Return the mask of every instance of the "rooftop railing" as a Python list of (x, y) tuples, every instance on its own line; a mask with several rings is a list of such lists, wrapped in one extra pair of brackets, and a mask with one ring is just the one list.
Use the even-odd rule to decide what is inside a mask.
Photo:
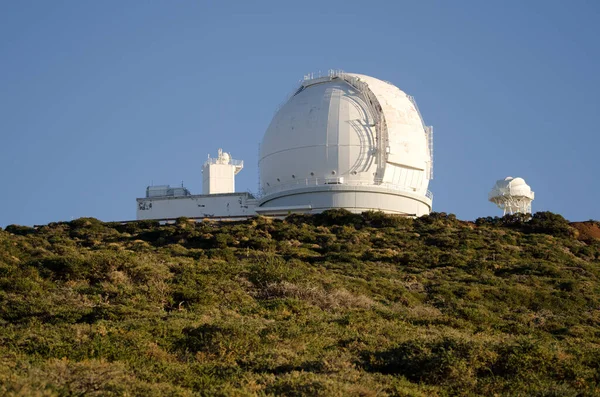
[(205, 161), (204, 165), (220, 164), (229, 165), (233, 165), (237, 167), (243, 167), (244, 162), (242, 161), (244, 160), (238, 160), (230, 159), (229, 161), (225, 161), (221, 159), (215, 158), (209, 158)]

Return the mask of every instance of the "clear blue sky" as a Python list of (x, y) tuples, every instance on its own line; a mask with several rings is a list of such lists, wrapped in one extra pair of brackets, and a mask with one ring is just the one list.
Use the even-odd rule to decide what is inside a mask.
[(415, 97), (427, 123), (435, 127), (435, 178), (431, 184), (435, 210), (454, 213), (464, 220), (500, 213), (486, 198), (495, 180), (509, 176), (523, 176), (536, 193), (533, 211), (550, 210), (573, 220), (600, 219), (599, 146), (600, 76), (600, 1), (295, 1), (40, 1), (0, 1), (0, 227), (13, 223), (30, 225), (90, 216), (108, 221), (135, 219), (135, 197), (143, 197), (147, 184), (184, 184), (195, 193), (201, 192), (201, 164), (221, 146), (247, 165), (237, 179), (238, 190), (257, 191), (257, 147), (278, 105), (306, 73), (333, 68), (374, 76), (391, 82)]

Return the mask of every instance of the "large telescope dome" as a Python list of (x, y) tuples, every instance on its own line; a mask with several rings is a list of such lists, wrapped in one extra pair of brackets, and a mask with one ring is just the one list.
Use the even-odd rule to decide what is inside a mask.
[(355, 213), (371, 209), (394, 213), (419, 216), (431, 212), (432, 197), (427, 188), (432, 175), (432, 128), (425, 125), (414, 100), (391, 83), (363, 75), (331, 71), (324, 77), (307, 76), (296, 91), (275, 115), (264, 136), (261, 146), (259, 164), (262, 196), (259, 207), (289, 209), (303, 207), (312, 212), (318, 212), (331, 208), (345, 208)]

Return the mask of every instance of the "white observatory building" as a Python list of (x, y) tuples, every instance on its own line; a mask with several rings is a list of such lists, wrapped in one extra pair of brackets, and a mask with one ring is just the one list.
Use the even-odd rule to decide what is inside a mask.
[[(258, 214), (282, 216), (292, 213), (315, 213), (334, 208), (343, 208), (356, 213), (372, 210), (407, 216), (421, 216), (432, 211), (432, 195), (427, 186), (433, 175), (433, 154), (432, 127), (425, 124), (414, 99), (390, 83), (368, 76), (330, 70), (326, 76), (307, 75), (284, 105), (279, 108), (264, 135), (259, 153), (260, 191), (256, 197), (248, 193), (235, 193), (234, 177), (243, 167), (243, 162), (232, 160), (230, 155), (219, 150), (217, 159), (209, 158), (203, 166), (203, 195), (192, 195), (183, 186), (180, 195), (152, 194), (138, 200), (137, 218), (170, 220), (182, 216), (193, 218), (242, 218)], [(161, 192), (173, 188), (163, 186)]]
[(363, 75), (331, 71), (326, 77), (307, 76), (293, 95), (277, 112), (266, 132), (261, 145), (259, 162), (261, 197), (257, 211), (305, 209), (315, 212), (333, 208), (344, 208), (356, 213), (374, 209), (390, 213), (419, 216), (430, 213), (432, 204), (432, 194), (427, 190), (432, 174), (432, 128), (425, 125), (414, 99), (390, 83)]
[(254, 196), (247, 192), (235, 193), (235, 177), (243, 168), (243, 161), (232, 159), (231, 155), (219, 149), (217, 158), (208, 157), (202, 168), (203, 178), (203, 194), (193, 195), (185, 187), (172, 188), (168, 185), (156, 186), (149, 186), (146, 190), (146, 197), (137, 199), (137, 220), (143, 220), (155, 219), (169, 221), (179, 217), (224, 219), (243, 219), (257, 214), (254, 210), (256, 203)]
[(503, 215), (519, 213), (527, 214), (532, 212), (531, 207), (532, 202), (534, 199), (534, 193), (529, 185), (527, 185), (524, 179), (519, 177), (516, 178), (508, 177), (502, 180), (498, 180), (490, 192), (488, 196), (489, 201), (495, 204), (501, 209), (503, 210)]

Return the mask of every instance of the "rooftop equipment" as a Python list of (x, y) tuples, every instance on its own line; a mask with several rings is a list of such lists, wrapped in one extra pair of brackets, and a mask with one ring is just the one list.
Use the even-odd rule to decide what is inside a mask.
[(235, 177), (243, 168), (243, 161), (231, 159), (231, 154), (222, 151), (222, 149), (218, 149), (218, 154), (217, 158), (211, 158), (209, 154), (207, 160), (202, 167), (203, 179), (203, 194), (210, 194), (231, 193), (235, 192)]
[(180, 187), (170, 187), (170, 185), (157, 185), (155, 186), (148, 186), (146, 189), (146, 198), (157, 197), (173, 197), (190, 196), (191, 194), (188, 189), (182, 186)]

